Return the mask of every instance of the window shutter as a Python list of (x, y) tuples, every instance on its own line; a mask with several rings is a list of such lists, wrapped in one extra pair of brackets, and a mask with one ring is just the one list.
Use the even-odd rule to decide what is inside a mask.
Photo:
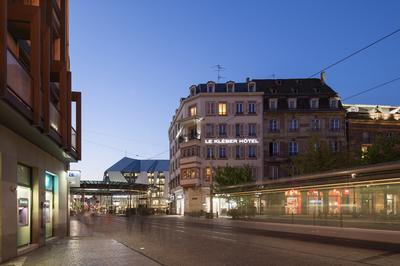
[(257, 137), (261, 137), (261, 133), (260, 126), (258, 123), (256, 126), (257, 128), (257, 132), (256, 130)]

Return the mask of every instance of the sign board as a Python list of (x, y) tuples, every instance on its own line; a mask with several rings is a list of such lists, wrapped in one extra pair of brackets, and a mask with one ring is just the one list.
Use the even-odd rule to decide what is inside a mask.
[(79, 170), (70, 170), (68, 171), (67, 172), (67, 177), (70, 187), (80, 187), (81, 171)]
[(259, 144), (259, 140), (254, 138), (225, 138), (221, 139), (205, 139), (205, 144)]

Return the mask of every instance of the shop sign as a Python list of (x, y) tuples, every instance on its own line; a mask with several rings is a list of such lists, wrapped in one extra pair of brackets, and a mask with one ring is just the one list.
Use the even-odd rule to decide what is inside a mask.
[(242, 138), (238, 139), (234, 138), (224, 138), (222, 139), (205, 139), (205, 144), (259, 144), (259, 140), (254, 138)]
[(70, 187), (80, 187), (81, 171), (77, 170), (70, 170), (66, 172), (68, 173), (67, 174), (68, 180)]

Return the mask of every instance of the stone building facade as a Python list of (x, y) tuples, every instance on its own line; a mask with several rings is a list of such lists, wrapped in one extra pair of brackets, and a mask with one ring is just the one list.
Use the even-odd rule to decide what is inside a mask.
[(374, 141), (378, 135), (385, 137), (386, 136), (393, 136), (395, 135), (400, 137), (400, 106), (369, 105), (353, 104), (345, 104), (344, 107), (347, 113), (347, 140), (349, 148), (356, 154), (367, 152), (368, 148)]
[(240, 83), (228, 82), (224, 84), (217, 84), (212, 81), (205, 84), (194, 85), (190, 87), (190, 96), (181, 100), (180, 105), (174, 116), (169, 129), (170, 151), (170, 178), (171, 212), (180, 214), (207, 211), (210, 207), (209, 196), (210, 184), (213, 174), (213, 170), (217, 167), (249, 165), (252, 170), (253, 178), (260, 181), (263, 175), (262, 100), (262, 93), (256, 91), (256, 86), (255, 82)]
[[(264, 99), (263, 103), (264, 109), (263, 119), (264, 125), (263, 131), (264, 143), (264, 179), (276, 179), (287, 176), (293, 171), (290, 164), (290, 158), (298, 154), (303, 154), (312, 145), (318, 146), (325, 142), (332, 152), (336, 152), (346, 147), (345, 122), (345, 112), (338, 94), (325, 83), (323, 79), (284, 79), (282, 80), (253, 80), (257, 85), (257, 91), (262, 92)], [(311, 145), (311, 140), (316, 142)]]

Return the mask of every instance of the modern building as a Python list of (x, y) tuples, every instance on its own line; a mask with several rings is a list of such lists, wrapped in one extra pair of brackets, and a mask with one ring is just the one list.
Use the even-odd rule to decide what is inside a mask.
[[(16, 256), (22, 252), (44, 245), (47, 239), (53, 236), (67, 236), (69, 228), (67, 171), (70, 163), (79, 160), (81, 156), (81, 93), (71, 91), (71, 76), (69, 58), (68, 9), (68, 1), (29, 1), (5, 0), (0, 2), (0, 190), (0, 261), (4, 261)], [(71, 117), (73, 112), (77, 117)]]
[(133, 201), (132, 207), (136, 207), (140, 206), (154, 209), (157, 211), (165, 212), (168, 207), (168, 184), (167, 180), (169, 179), (169, 160), (140, 160), (124, 157), (105, 171), (103, 182), (113, 182), (148, 185), (149, 188), (146, 195), (139, 195), (131, 200)]
[(263, 139), (262, 135), (263, 113), (262, 105), (264, 93), (256, 91), (256, 82), (236, 83), (232, 81), (222, 84), (211, 82), (190, 86), (190, 96), (182, 98), (169, 127), (170, 155), (170, 179), (169, 183), (171, 200), (171, 212), (179, 214), (196, 214), (209, 211), (210, 207), (210, 182), (212, 178), (214, 169), (218, 167), (247, 165), (251, 167), (254, 180), (258, 182), (263, 175)]
[(364, 153), (367, 152), (368, 148), (374, 141), (377, 136), (400, 136), (400, 106), (369, 105), (351, 104), (345, 104), (344, 107), (347, 113), (347, 139), (349, 148), (356, 154)]
[(296, 170), (291, 167), (291, 157), (305, 153), (310, 146), (310, 142), (317, 147), (324, 143), (329, 147), (332, 152), (337, 152), (341, 149), (346, 147), (346, 129), (345, 117), (346, 113), (336, 92), (326, 84), (322, 74), (321, 79), (281, 79), (253, 80), (256, 85), (257, 91), (263, 93), (264, 119), (263, 137), (264, 139), (264, 173), (265, 179), (276, 179), (295, 174)]

